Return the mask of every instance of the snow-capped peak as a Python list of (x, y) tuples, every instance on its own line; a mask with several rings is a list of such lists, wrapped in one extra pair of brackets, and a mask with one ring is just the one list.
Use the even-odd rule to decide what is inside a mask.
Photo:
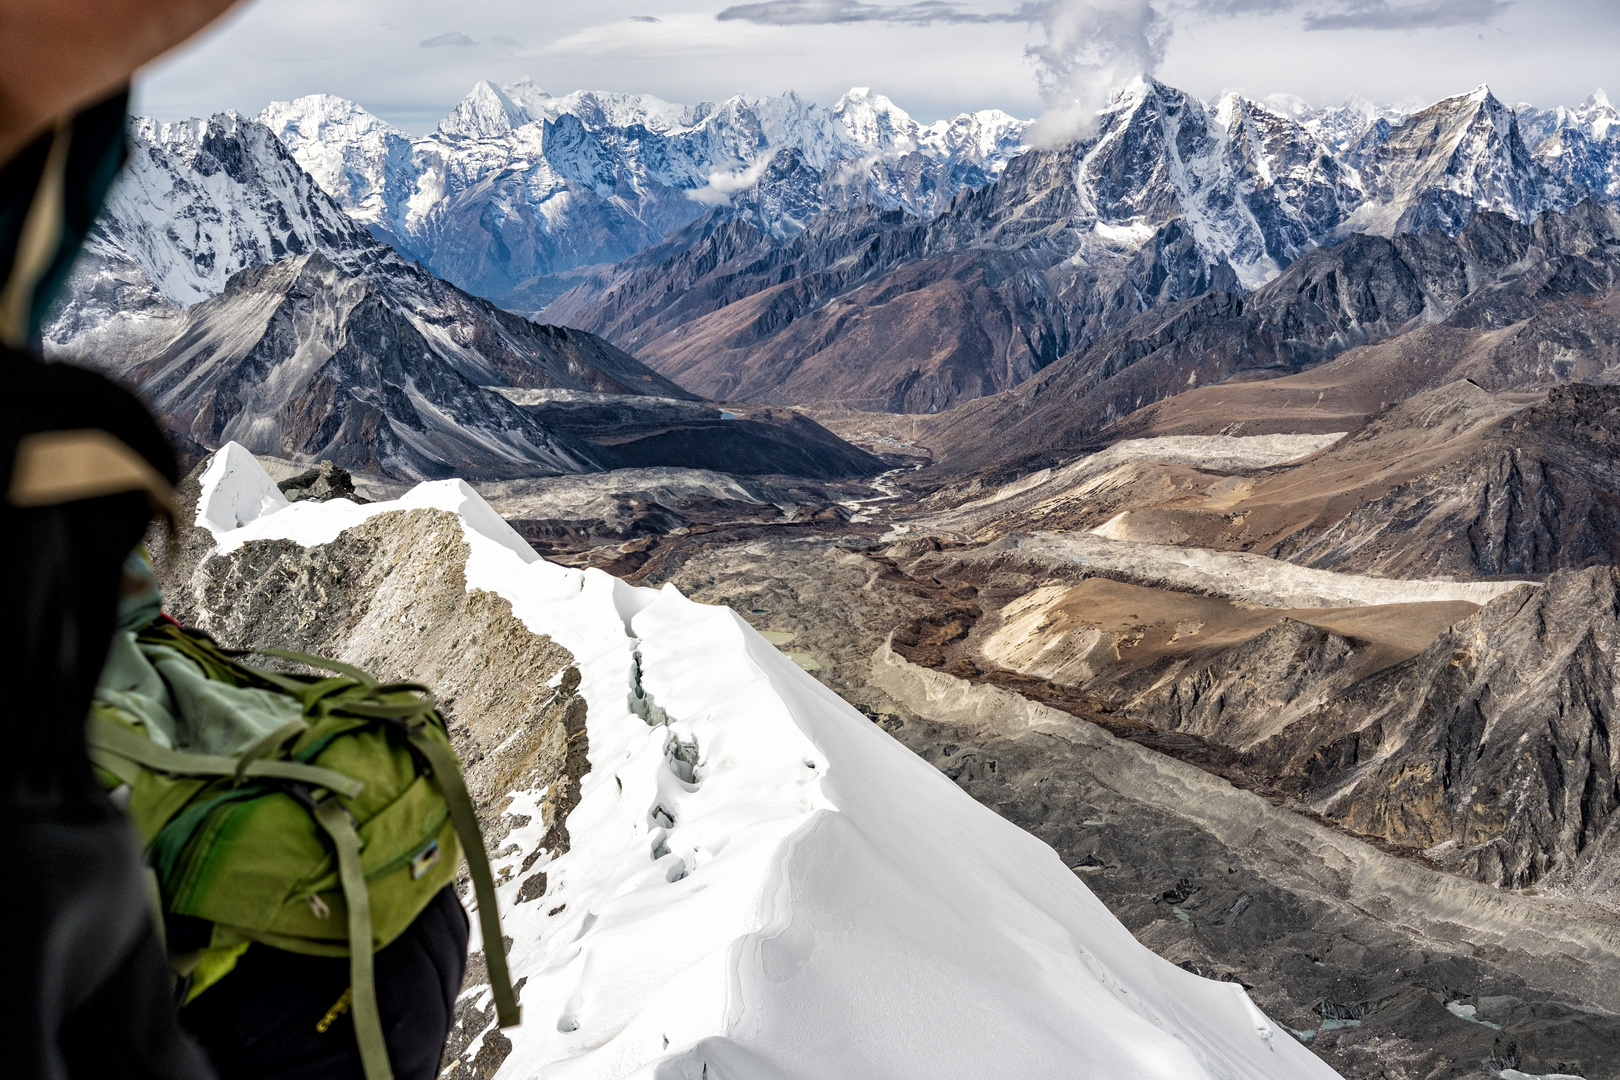
[(917, 148), (920, 130), (916, 121), (885, 96), (873, 93), (868, 87), (856, 87), (845, 93), (831, 110), (853, 141), (881, 153), (905, 153)]
[(254, 118), (282, 137), (284, 132), (296, 132), (300, 138), (326, 141), (376, 133), (386, 136), (394, 135), (405, 137), (403, 132), (372, 114), (354, 102), (331, 94), (313, 94), (286, 101), (273, 101)]
[(480, 80), (458, 105), (456, 109), (439, 124), (438, 129), (442, 134), (469, 138), (489, 138), (503, 135), (533, 119), (502, 90), (486, 80)]
[(111, 244), (139, 267), (171, 303), (186, 305), (218, 294), (231, 276), (243, 268), (320, 250), (344, 267), (379, 258), (385, 251), (316, 183), (269, 128), (262, 123), (228, 112), (172, 124), (139, 117), (130, 123), (131, 156), (128, 165), (110, 194), (93, 243)]

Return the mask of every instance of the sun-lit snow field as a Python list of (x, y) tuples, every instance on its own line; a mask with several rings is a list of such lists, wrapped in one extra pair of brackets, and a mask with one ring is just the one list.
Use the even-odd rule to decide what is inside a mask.
[[(222, 551), (265, 538), (319, 545), (366, 519), (389, 511), (431, 508), (459, 515), (469, 547), (467, 585), (502, 595), (526, 626), (568, 648), (578, 662), (587, 703), (590, 770), (568, 824), (573, 848), (550, 864), (544, 900), (516, 906), (517, 876), (500, 893), (525, 1016), (498, 1077), (786, 1080), (1005, 1078), (1144, 1080), (1305, 1080), (1336, 1075), (1251, 1003), (1240, 986), (1195, 977), (1142, 948), (1046, 845), (987, 810), (788, 660), (728, 608), (693, 604), (674, 589), (634, 588), (602, 572), (547, 564), (462, 481), (424, 483), (396, 501), (361, 506), (345, 501), (288, 504), (249, 452), (231, 443), (204, 474), (197, 523), (212, 530)], [(502, 865), (513, 865), (540, 840), (539, 792), (515, 792), (509, 812), (533, 820), (512, 833)]]

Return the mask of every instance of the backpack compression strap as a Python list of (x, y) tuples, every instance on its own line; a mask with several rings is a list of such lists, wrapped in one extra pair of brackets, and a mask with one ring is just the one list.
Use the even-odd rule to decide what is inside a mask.
[(521, 1010), (511, 983), (491, 869), (472, 803), (454, 757), (446, 746), (427, 737), (419, 728), (410, 732), (410, 741), (427, 759), (448, 805), (453, 824), (461, 840), (475, 892), (485, 956), (499, 1027), (504, 1028), (520, 1024)]
[[(426, 688), (410, 684), (391, 684), (423, 695), (414, 702), (394, 705), (362, 702), (345, 702), (343, 710), (356, 715), (396, 721), (404, 725), (411, 743), (427, 761), (446, 801), (454, 827), (462, 845), (474, 887), (487, 967), (499, 1028), (519, 1025), (521, 1013), (510, 979), (494, 883), (485, 845), (472, 802), (455, 756), (446, 745), (428, 738), (423, 730), (424, 718), (434, 707), (433, 696)], [(240, 652), (273, 656), (348, 675), (376, 688), (377, 682), (360, 669), (330, 659), (290, 650), (259, 648)], [(360, 986), (354, 985), (357, 1026), (359, 1021)]]
[(133, 780), (120, 765), (120, 759), (154, 771), (172, 775), (234, 777), (240, 782), (249, 778), (280, 779), (331, 790), (348, 798), (356, 798), (365, 787), (362, 782), (330, 769), (300, 762), (253, 757), (253, 751), (239, 758), (188, 753), (169, 749), (101, 717), (92, 715), (87, 726), (87, 740), (92, 761), (128, 782)]
[(335, 798), (328, 796), (313, 802), (311, 814), (332, 839), (348, 918), (352, 1010), (357, 1040), (366, 1080), (393, 1080), (375, 992), (372, 924), (368, 890), (360, 859), (363, 844), (351, 815)]

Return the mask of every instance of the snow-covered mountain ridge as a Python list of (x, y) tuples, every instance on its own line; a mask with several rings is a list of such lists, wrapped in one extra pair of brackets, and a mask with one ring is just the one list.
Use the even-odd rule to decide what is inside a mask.
[(480, 82), (432, 134), (411, 138), (348, 101), (323, 94), (270, 104), (259, 116), (329, 194), (379, 237), (463, 288), (525, 310), (558, 288), (541, 280), (588, 264), (618, 261), (656, 242), (666, 233), (732, 203), (731, 194), (765, 183), (778, 191), (734, 208), (769, 233), (790, 237), (813, 215), (837, 206), (871, 204), (931, 217), (963, 188), (986, 185), (1023, 146), (1024, 122), (989, 109), (923, 126), (882, 95), (857, 87), (830, 109), (787, 94), (684, 106), (641, 95), (581, 91), (554, 98), (527, 80), (501, 87)]
[[(767, 235), (790, 240), (818, 214), (867, 204), (931, 219), (965, 189), (982, 189), (1024, 150), (1025, 122), (991, 109), (923, 125), (882, 95), (855, 87), (829, 109), (788, 94), (685, 106), (644, 95), (583, 91), (555, 97), (526, 80), (500, 87), (481, 82), (431, 134), (412, 138), (344, 99), (318, 95), (270, 105), (260, 116), (328, 193), (375, 234), (460, 286), (520, 310), (536, 310), (570, 285), (578, 268), (628, 258), (712, 210), (744, 218)], [(1258, 102), (1231, 93), (1209, 103), (1149, 80), (1126, 87), (1105, 112), (1100, 133), (1076, 154), (1077, 219), (1094, 216), (1093, 247), (1135, 249), (1171, 216), (1184, 216), (1211, 261), (1226, 259), (1247, 288), (1262, 283), (1306, 249), (1349, 231), (1400, 232), (1438, 226), (1456, 232), (1476, 208), (1496, 209), (1525, 220), (1545, 209), (1566, 209), (1584, 196), (1620, 198), (1620, 126), (1601, 91), (1576, 109), (1507, 108), (1482, 87), (1409, 114), (1356, 99), (1323, 110), (1279, 94)], [(1433, 146), (1424, 132), (1446, 131)]]

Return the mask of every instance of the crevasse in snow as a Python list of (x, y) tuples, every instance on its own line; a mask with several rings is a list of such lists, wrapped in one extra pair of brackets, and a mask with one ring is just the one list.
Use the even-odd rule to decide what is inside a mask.
[[(226, 552), (252, 540), (278, 538), (314, 546), (377, 514), (428, 507), (458, 515), (469, 547), (467, 584), (506, 597), (520, 621), (568, 649), (578, 661), (588, 710), (590, 769), (568, 823), (573, 847), (549, 864), (545, 902), (515, 906), (516, 878), (500, 890), (515, 977), (523, 979), (524, 1018), (498, 1077), (798, 1080), (838, 1078), (1069, 1077), (1181, 1080), (1306, 1080), (1335, 1074), (1260, 1012), (1237, 984), (1202, 980), (1142, 948), (1048, 847), (977, 803), (779, 653), (729, 609), (691, 603), (673, 588), (637, 589), (596, 570), (570, 570), (543, 561), (467, 485), (455, 480), (422, 484), (397, 501), (362, 506), (342, 501), (277, 505), (250, 454), (228, 445), (205, 476), (197, 517)], [(511, 836), (520, 854), (538, 841), (537, 792), (515, 792), (509, 812), (535, 817)]]

